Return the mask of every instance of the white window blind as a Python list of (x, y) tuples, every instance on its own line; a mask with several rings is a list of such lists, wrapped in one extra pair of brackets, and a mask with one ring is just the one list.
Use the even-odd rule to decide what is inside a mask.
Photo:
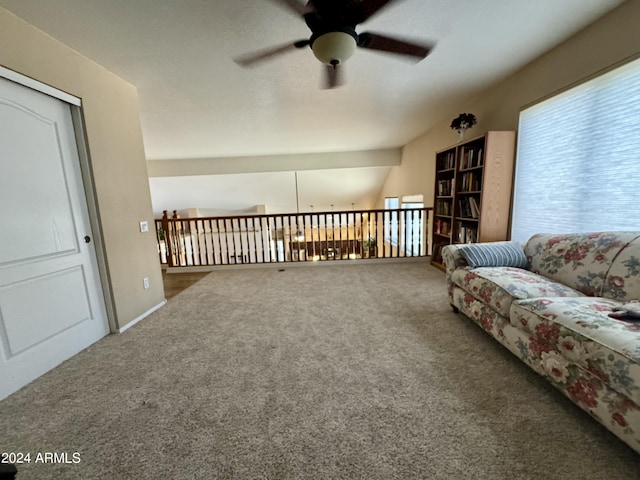
[(520, 112), (520, 116), (511, 236), (512, 240), (525, 241), (535, 233), (568, 233), (613, 230), (640, 230), (640, 60), (637, 60)]

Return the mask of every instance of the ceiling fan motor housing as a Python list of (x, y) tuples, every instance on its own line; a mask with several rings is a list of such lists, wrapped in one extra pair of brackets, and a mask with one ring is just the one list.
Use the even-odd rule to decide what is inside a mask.
[(352, 56), (356, 49), (358, 37), (354, 29), (345, 28), (323, 32), (318, 34), (314, 33), (310, 40), (310, 46), (317, 59), (324, 64), (335, 66), (344, 62)]

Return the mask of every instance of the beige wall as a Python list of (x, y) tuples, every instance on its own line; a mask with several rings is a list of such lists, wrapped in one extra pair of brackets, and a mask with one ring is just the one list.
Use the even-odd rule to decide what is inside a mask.
[(628, 61), (640, 55), (640, 38), (637, 21), (640, 17), (640, 1), (630, 0), (565, 42), (517, 72), (501, 83), (476, 96), (473, 101), (461, 103), (455, 112), (444, 112), (440, 123), (406, 145), (403, 150), (401, 166), (393, 167), (377, 202), (377, 207), (382, 208), (385, 196), (400, 196), (410, 194), (424, 194), (425, 206), (433, 206), (435, 159), (435, 152), (456, 143), (458, 135), (449, 128), (450, 120), (462, 111), (475, 113), (479, 123), (467, 133), (471, 136), (479, 135), (489, 130), (517, 130), (519, 113), (522, 108), (624, 61)]
[[(163, 302), (164, 294), (155, 238), (146, 163), (139, 120), (137, 89), (131, 85), (0, 7), (0, 65), (81, 98), (89, 150), (112, 290), (117, 327), (122, 327)], [(150, 232), (143, 234), (138, 231), (141, 219), (149, 222)], [(143, 290), (143, 280), (145, 276), (150, 278), (150, 289)]]

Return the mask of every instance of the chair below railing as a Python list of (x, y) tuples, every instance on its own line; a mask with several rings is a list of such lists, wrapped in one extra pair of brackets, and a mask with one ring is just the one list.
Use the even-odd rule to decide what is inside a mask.
[(162, 219), (155, 220), (158, 251), (161, 263), (173, 267), (210, 266), (240, 264), (254, 264), (382, 258), (419, 257), (427, 255), (427, 229), (431, 207), (387, 210), (365, 210), (288, 214), (179, 218), (175, 210), (171, 219), (166, 210)]

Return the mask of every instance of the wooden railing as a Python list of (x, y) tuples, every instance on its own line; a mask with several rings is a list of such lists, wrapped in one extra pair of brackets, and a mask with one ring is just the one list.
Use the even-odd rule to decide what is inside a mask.
[(409, 209), (346, 211), (288, 214), (179, 218), (175, 210), (171, 219), (165, 210), (163, 218), (155, 221), (159, 256), (161, 263), (173, 267), (213, 266), (218, 265), (280, 263), (292, 262), (382, 258), (418, 257), (427, 255), (427, 230), (431, 208), (413, 208)]

